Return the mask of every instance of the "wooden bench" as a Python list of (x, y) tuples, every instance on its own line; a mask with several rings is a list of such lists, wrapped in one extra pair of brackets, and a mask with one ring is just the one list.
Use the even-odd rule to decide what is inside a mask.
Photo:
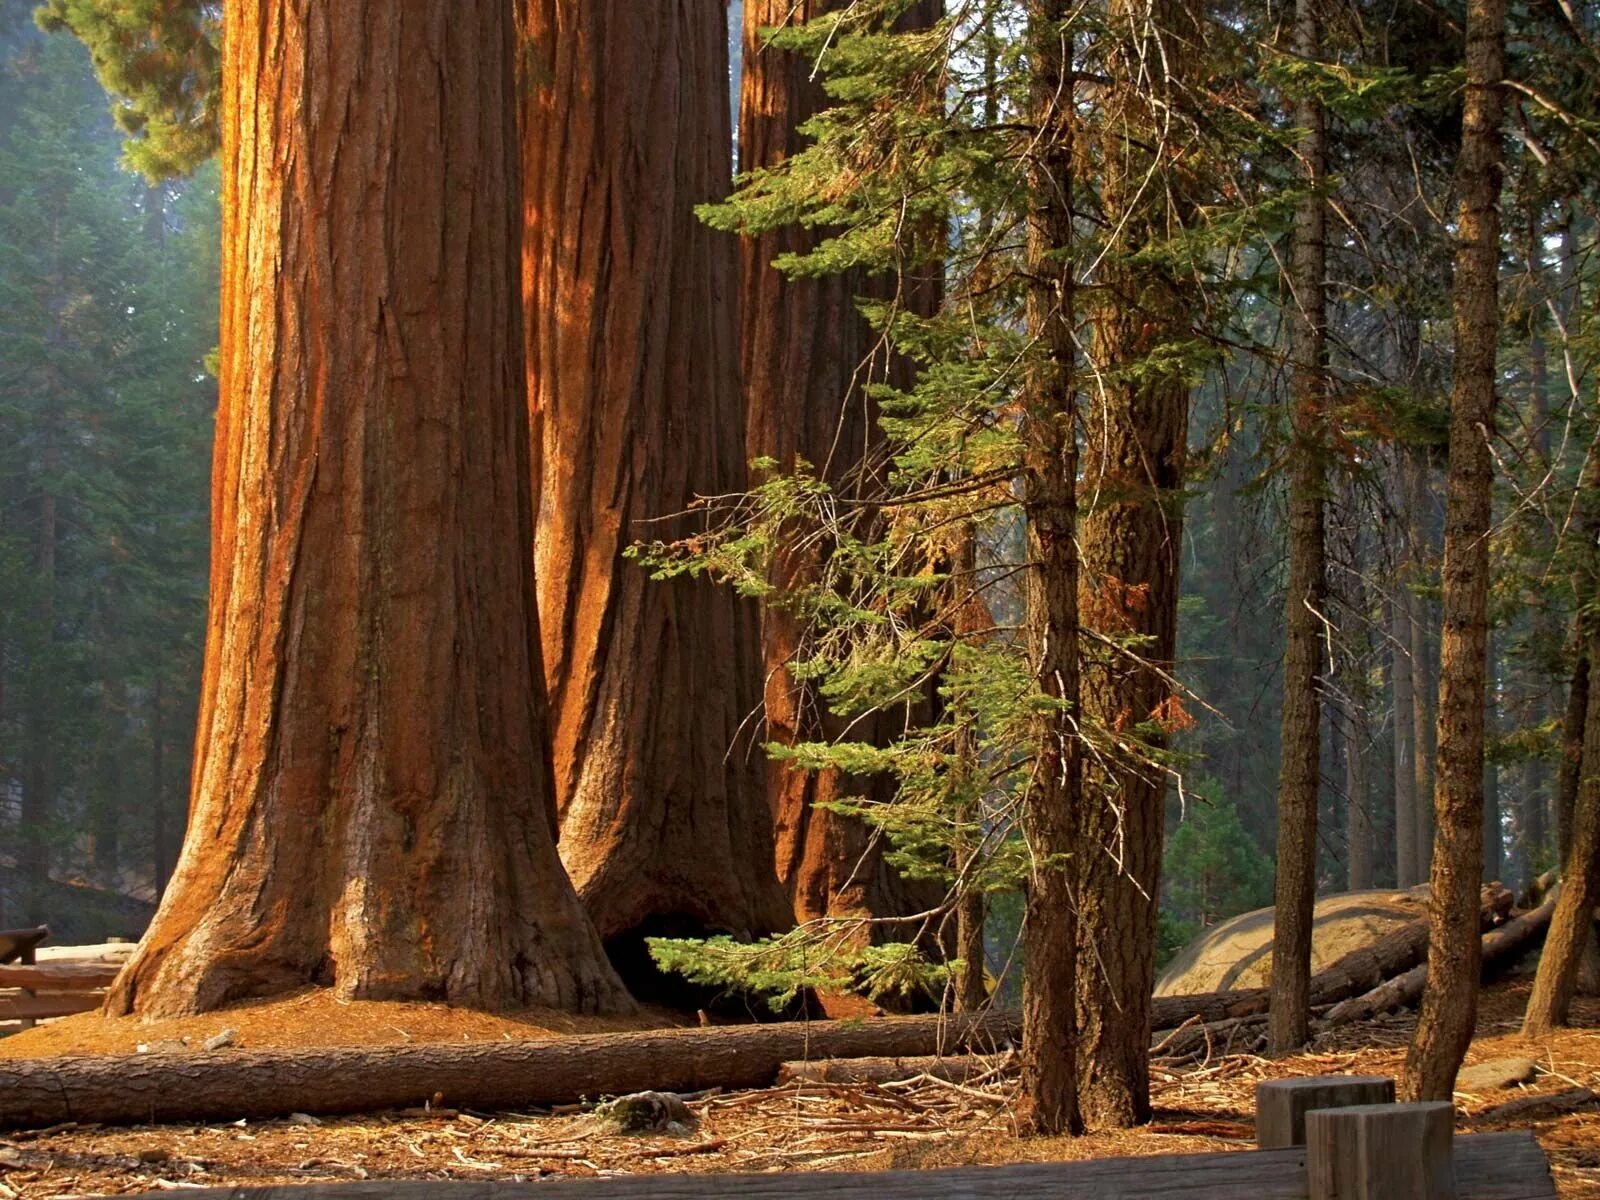
[[(1453, 1111), (1449, 1105), (1343, 1104), (1348, 1097), (1394, 1088), (1391, 1080), (1323, 1080), (1274, 1082), (1258, 1091), (1258, 1136), (1275, 1139), (1300, 1134), (1300, 1144), (1247, 1151), (930, 1170), (852, 1173), (658, 1174), (544, 1182), (370, 1181), (326, 1185), (241, 1187), (193, 1190), (189, 1195), (216, 1200), (503, 1200), (718, 1200), (817, 1200), (828, 1196), (863, 1200), (1191, 1200), (1555, 1200), (1556, 1192), (1546, 1157), (1531, 1132), (1453, 1136)], [(1285, 1112), (1297, 1112), (1299, 1120), (1275, 1120)], [(148, 1193), (141, 1200), (158, 1200), (164, 1193)]]

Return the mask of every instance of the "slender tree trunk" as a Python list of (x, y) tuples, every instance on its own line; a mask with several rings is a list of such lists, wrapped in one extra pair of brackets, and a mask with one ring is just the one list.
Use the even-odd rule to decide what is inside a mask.
[(1460, 198), (1454, 284), (1454, 363), (1445, 539), (1436, 797), (1437, 840), (1431, 872), (1429, 971), (1418, 1022), (1406, 1061), (1402, 1090), (1411, 1100), (1448, 1100), (1475, 1024), (1480, 970), (1479, 899), (1482, 871), (1482, 803), (1489, 554), (1493, 464), (1490, 448), (1495, 412), (1496, 352), (1499, 333), (1498, 267), (1500, 234), (1498, 207), (1503, 165), (1502, 131), (1506, 12), (1504, 0), (1467, 0), (1466, 106), (1456, 184)]
[(1035, 132), (1030, 152), (1030, 195), (1026, 237), (1027, 327), (1035, 348), (1026, 379), (1023, 427), (1023, 501), (1029, 560), (1026, 624), (1028, 663), (1037, 690), (1054, 703), (1036, 717), (1035, 760), (1024, 809), (1024, 836), (1030, 859), (1024, 922), (1023, 1076), (1019, 1123), (1040, 1135), (1075, 1132), (1080, 1120), (1075, 1042), (1078, 932), (1069, 857), (1080, 850), (1079, 821), (1083, 790), (1082, 746), (1079, 737), (1079, 568), (1077, 542), (1077, 442), (1073, 336), (1074, 284), (1068, 252), (1072, 238), (1073, 137), (1072, 54), (1066, 0), (1026, 0), (1030, 116)]
[[(956, 844), (952, 864), (956, 878), (956, 956), (962, 965), (954, 987), (958, 1010), (972, 1013), (988, 1005), (985, 938), (986, 900), (974, 877), (982, 858), (983, 808), (980, 794), (961, 798), (955, 814), (957, 825)], [(953, 591), (951, 602), (956, 608), (955, 632), (957, 639), (982, 633), (978, 626), (992, 625), (992, 621), (974, 618), (974, 609), (984, 609), (974, 590), (977, 586), (977, 540), (971, 522), (961, 523), (952, 557)], [(979, 770), (978, 717), (970, 698), (952, 686), (955, 729), (951, 780), (958, 793), (972, 793)]]
[[(1562, 749), (1557, 785), (1558, 864), (1563, 866), (1569, 861), (1573, 839), (1575, 813), (1580, 790), (1585, 732), (1590, 701), (1590, 659), (1587, 644), (1581, 649), (1574, 665), (1563, 722)], [(1530, 878), (1535, 875), (1541, 859), (1535, 852), (1539, 845), (1530, 841), (1526, 852)]]
[(154, 923), (106, 1001), (109, 1013), (174, 1016), (317, 984), (350, 998), (431, 999), (477, 1007), (632, 1008), (558, 861), (529, 552), (532, 524), (517, 277), (519, 200), (513, 10), (496, 0), (373, 0), (358, 6), (239, 0), (229, 6), (223, 73), (224, 252), (220, 392), (214, 475), (211, 603), (189, 835)]
[[(1136, 657), (1100, 652), (1086, 660), (1082, 695), (1088, 723), (1115, 733), (1154, 727), (1154, 750), (1162, 749), (1174, 699), (1168, 681), (1174, 660), (1189, 399), (1187, 373), (1148, 362), (1151, 351), (1191, 333), (1188, 286), (1164, 269), (1129, 264), (1124, 256), (1162, 241), (1188, 212), (1184, 197), (1192, 187), (1166, 140), (1172, 113), (1183, 111), (1182, 72), (1196, 70), (1203, 56), (1198, 20), (1182, 0), (1112, 0), (1104, 71), (1113, 82), (1104, 93), (1099, 163), (1102, 214), (1118, 236), (1101, 267), (1091, 313), (1096, 403), (1086, 409), (1081, 608), (1085, 625), (1112, 639), (1140, 638)], [(1110, 1129), (1149, 1119), (1149, 1002), (1153, 988), (1166, 776), (1163, 768), (1134, 753), (1087, 780), (1090, 797), (1078, 850), (1080, 1102), (1088, 1127)]]
[[(1429, 878), (1434, 838), (1434, 813), (1430, 798), (1434, 797), (1436, 745), (1434, 702), (1437, 689), (1437, 674), (1430, 635), (1433, 605), (1426, 597), (1413, 593), (1408, 600), (1408, 631), (1412, 665), (1413, 770), (1415, 775), (1415, 875), (1418, 882)], [(1428, 542), (1424, 511), (1428, 474), (1427, 466), (1416, 455), (1409, 455), (1402, 468), (1407, 495), (1407, 534), (1411, 547), (1412, 583), (1421, 583), (1428, 564)]]
[[(856, 272), (818, 278), (789, 278), (772, 265), (780, 255), (812, 250), (819, 234), (793, 226), (744, 240), (742, 345), (747, 459), (770, 458), (787, 474), (803, 459), (840, 494), (870, 498), (883, 481), (883, 440), (867, 385), (886, 382), (902, 388), (911, 382), (908, 361), (886, 353), (883, 341), (857, 310), (858, 297), (869, 295), (929, 316), (937, 306), (938, 289), (926, 267), (914, 263), (903, 278), (872, 278)], [(777, 868), (798, 918), (901, 916), (937, 907), (943, 890), (905, 880), (884, 861), (884, 837), (860, 821), (830, 810), (830, 803), (856, 796), (888, 801), (896, 788), (888, 776), (856, 777), (837, 770), (811, 772), (774, 760), (768, 764), (766, 793), (773, 810)], [(739, 129), (741, 171), (775, 167), (804, 146), (799, 127), (829, 103), (812, 61), (765, 44), (761, 31), (811, 20), (839, 6), (830, 0), (746, 0), (743, 15), (745, 49)], [(779, 605), (761, 613), (767, 740), (784, 745), (843, 736), (847, 723), (832, 715), (813, 687), (795, 678), (790, 665), (802, 651), (802, 621)], [(774, 562), (773, 583), (781, 590), (814, 578), (828, 549), (798, 527)], [(880, 740), (905, 723), (904, 712), (848, 722), (851, 740)], [(901, 28), (927, 27), (939, 18), (942, 3), (924, 0), (903, 17)], [(897, 935), (882, 927), (868, 932), (874, 938)]]
[[(1483, 759), (1483, 803), (1482, 807), (1483, 849), (1483, 878), (1485, 882), (1500, 880), (1502, 872), (1502, 818), (1498, 766), (1486, 752)], [(1485, 741), (1494, 737), (1500, 701), (1499, 674), (1495, 651), (1497, 639), (1490, 630), (1486, 654), (1488, 665), (1485, 712)]]
[(738, 356), (738, 241), (701, 224), (693, 207), (725, 198), (731, 184), (731, 123), (726, 94), (728, 47), (726, 4), (719, 0), (640, 5), (629, 0), (520, 0), (524, 57), (524, 285), (537, 518), (536, 575), (554, 728), (553, 745), (563, 860), (602, 936), (621, 945), (657, 928), (762, 935), (789, 928), (793, 919), (774, 870), (771, 821), (754, 737), (740, 738), (741, 726), (757, 709), (760, 675), (756, 614), (749, 602), (707, 578), (657, 582), (623, 555), (637, 541), (688, 535), (695, 496), (739, 493), (747, 484)]
[[(1595, 941), (1594, 912), (1600, 901), (1600, 704), (1589, 704), (1584, 724), (1581, 781), (1573, 817), (1570, 853), (1564, 861), (1562, 886), (1526, 1009), (1523, 1035), (1538, 1038), (1568, 1023), (1572, 999), (1579, 981), (1580, 965)], [(1600, 653), (1600, 634), (1590, 633), (1589, 656)]]
[(1409, 637), (1410, 623), (1410, 596), (1401, 575), (1390, 601), (1390, 638), (1393, 705), (1395, 870), (1397, 888), (1410, 888), (1418, 883), (1416, 835), (1418, 795), (1416, 791), (1414, 726), (1411, 719), (1414, 705), (1413, 693), (1415, 684)]
[(1347, 816), (1347, 888), (1351, 891), (1367, 890), (1376, 886), (1374, 856), (1373, 799), (1365, 747), (1367, 736), (1366, 715), (1359, 706), (1354, 706), (1348, 715), (1349, 729), (1346, 746)]
[[(1322, 105), (1309, 93), (1294, 103), (1294, 122), (1303, 132), (1298, 147), (1302, 185), (1307, 191), (1297, 206), (1290, 284), (1289, 324), (1293, 439), (1289, 490), (1288, 579), (1273, 944), (1268, 1031), (1269, 1053), (1283, 1055), (1302, 1048), (1308, 1037), (1312, 926), (1317, 877), (1318, 813), (1321, 773), (1321, 723), (1320, 676), (1323, 669), (1323, 616), (1326, 594), (1324, 499), (1326, 482), (1322, 456), (1322, 410), (1326, 396), (1325, 206), (1322, 194), (1327, 143)], [(1297, 0), (1293, 53), (1305, 63), (1318, 61), (1321, 50), (1317, 0)]]

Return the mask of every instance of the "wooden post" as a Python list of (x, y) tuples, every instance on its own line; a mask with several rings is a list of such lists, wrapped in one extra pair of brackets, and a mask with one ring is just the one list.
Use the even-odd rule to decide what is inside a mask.
[(1314, 1111), (1306, 1115), (1309, 1200), (1456, 1200), (1457, 1194), (1452, 1161), (1454, 1108), (1448, 1101), (1423, 1103), (1372, 1105)]
[[(36, 965), (36, 947), (33, 943), (24, 947), (19, 956), (21, 964), (27, 966)], [(34, 1028), (37, 1021), (31, 1017), (24, 1017), (20, 1023), (23, 1030)], [(33, 989), (23, 988), (20, 992), (24, 998), (35, 998), (37, 993)]]
[(1316, 1110), (1356, 1106), (1391, 1104), (1395, 1101), (1395, 1082), (1386, 1077), (1340, 1075), (1282, 1079), (1258, 1083), (1256, 1090), (1256, 1126), (1257, 1146), (1262, 1149), (1277, 1149), (1303, 1145), (1306, 1140), (1306, 1113)]

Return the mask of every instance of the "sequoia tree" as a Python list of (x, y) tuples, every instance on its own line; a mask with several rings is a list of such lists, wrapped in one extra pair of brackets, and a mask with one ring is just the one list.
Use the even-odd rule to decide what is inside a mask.
[(692, 534), (694, 498), (742, 491), (747, 479), (738, 354), (738, 242), (701, 224), (694, 207), (724, 198), (732, 184), (726, 10), (723, 0), (640, 5), (626, 0), (521, 0), (525, 203), (523, 277), (537, 533), (533, 541), (551, 709), (562, 857), (603, 938), (618, 939), (653, 932), (771, 933), (793, 922), (773, 865), (771, 824), (756, 747), (739, 733), (758, 705), (760, 669), (755, 614), (733, 591), (701, 576), (656, 580), (624, 556), (635, 542)]
[[(1326, 390), (1324, 367), (1326, 334), (1324, 185), (1327, 130), (1321, 103), (1310, 94), (1296, 100), (1293, 121), (1302, 131), (1298, 149), (1303, 195), (1297, 204), (1288, 304), (1293, 416), (1289, 493), (1288, 572), (1281, 767), (1268, 1049), (1280, 1055), (1302, 1048), (1308, 1035), (1313, 913), (1316, 888), (1318, 809), (1321, 775), (1321, 719), (1322, 613), (1326, 588), (1324, 504), (1325, 479), (1320, 433)], [(1293, 53), (1304, 62), (1315, 62), (1320, 54), (1320, 22), (1315, 0), (1297, 0)]]
[(1083, 624), (1119, 646), (1086, 655), (1082, 691), (1086, 720), (1117, 740), (1117, 759), (1089, 771), (1075, 896), (1079, 915), (1079, 1086), (1086, 1125), (1109, 1127), (1138, 1123), (1149, 1116), (1149, 1002), (1153, 991), (1166, 771), (1151, 755), (1161, 749), (1173, 699), (1169, 681), (1174, 660), (1190, 384), (1182, 347), (1189, 337), (1192, 289), (1162, 257), (1169, 238), (1180, 231), (1192, 185), (1176, 144), (1189, 101), (1183, 81), (1201, 58), (1200, 23), (1186, 0), (1111, 0), (1098, 153), (1101, 213), (1112, 237), (1089, 302), (1095, 403), (1085, 408), (1081, 525)]
[[(749, 460), (770, 459), (779, 473), (792, 474), (800, 461), (810, 465), (838, 494), (865, 499), (881, 489), (884, 446), (868, 384), (908, 385), (908, 364), (885, 350), (885, 342), (858, 310), (858, 299), (869, 296), (928, 316), (937, 306), (937, 288), (917, 263), (897, 277), (850, 272), (812, 277), (787, 275), (773, 265), (779, 255), (811, 252), (820, 235), (794, 224), (744, 239), (742, 352)], [(939, 904), (942, 888), (908, 883), (883, 859), (884, 837), (860, 820), (827, 807), (851, 796), (886, 802), (895, 792), (891, 776), (853, 776), (835, 767), (809, 771), (775, 758), (767, 769), (767, 796), (773, 812), (777, 869), (800, 921), (826, 916), (907, 916)], [(739, 129), (741, 171), (772, 167), (790, 158), (804, 142), (799, 127), (828, 104), (822, 84), (807, 57), (764, 43), (762, 31), (814, 19), (835, 7), (827, 0), (746, 0), (743, 12), (745, 45)], [(876, 742), (874, 724), (896, 724), (896, 713), (885, 712), (847, 722), (834, 717), (814, 686), (796, 678), (791, 664), (802, 651), (803, 621), (792, 609), (775, 603), (761, 613), (767, 740), (782, 745), (843, 737)], [(814, 574), (826, 547), (797, 527), (775, 556), (772, 585), (783, 591)], [(901, 18), (901, 28), (926, 27), (939, 17), (942, 2), (923, 0)]]
[(354, 998), (436, 999), (487, 1008), (546, 1004), (593, 1011), (631, 1008), (558, 861), (529, 551), (532, 519), (516, 268), (519, 231), (513, 12), (497, 0), (385, 0), (321, 6), (242, 0), (230, 5), (223, 67), (224, 263), (209, 622), (189, 836), (156, 920), (109, 995), (107, 1011), (165, 1017), (317, 984)]
[(1430, 928), (1427, 983), (1405, 1066), (1403, 1091), (1412, 1100), (1448, 1100), (1475, 1024), (1481, 955), (1478, 905), (1482, 868), (1482, 809), (1490, 533), (1497, 350), (1500, 325), (1498, 274), (1500, 243), (1499, 199), (1503, 165), (1502, 131), (1506, 11), (1504, 0), (1471, 0), (1467, 3), (1465, 107), (1456, 181), (1459, 200), (1453, 292), (1454, 374), (1451, 399), (1434, 803), (1436, 841), (1430, 873)]

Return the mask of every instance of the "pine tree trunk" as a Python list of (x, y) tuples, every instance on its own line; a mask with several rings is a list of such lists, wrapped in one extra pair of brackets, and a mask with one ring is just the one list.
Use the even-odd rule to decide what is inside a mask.
[[(1557, 786), (1558, 864), (1565, 865), (1570, 856), (1574, 830), (1574, 817), (1579, 795), (1587, 714), (1590, 707), (1590, 659), (1585, 645), (1574, 664), (1563, 722), (1562, 751)], [(1541, 860), (1537, 853), (1540, 844), (1531, 841), (1531, 828), (1527, 853), (1530, 879), (1537, 873), (1535, 868)], [(1530, 805), (1525, 801), (1525, 813)]]
[(1026, 640), (1029, 671), (1038, 691), (1055, 703), (1036, 717), (1035, 760), (1025, 804), (1022, 829), (1030, 860), (1024, 919), (1023, 1075), (1018, 1120), (1023, 1129), (1044, 1135), (1074, 1132), (1080, 1119), (1075, 1047), (1078, 929), (1068, 857), (1079, 850), (1084, 761), (1078, 729), (1080, 700), (1076, 410), (1073, 337), (1074, 285), (1068, 250), (1072, 243), (1073, 126), (1072, 62), (1067, 0), (1028, 0), (1026, 37), (1029, 50), (1029, 118), (1036, 133), (1029, 161), (1029, 205), (1025, 250), (1027, 328), (1034, 347), (1023, 396), (1023, 504), (1030, 569), (1027, 582)]
[(1390, 641), (1393, 706), (1395, 875), (1397, 888), (1410, 888), (1418, 883), (1416, 834), (1418, 794), (1416, 790), (1414, 728), (1411, 718), (1415, 681), (1410, 651), (1410, 596), (1401, 574), (1390, 600)]
[(158, 899), (163, 896), (170, 880), (173, 859), (169, 829), (166, 784), (166, 738), (164, 704), (164, 681), (158, 671), (152, 694), (150, 712), (151, 746), (151, 848), (154, 888)]
[[(1171, 106), (1181, 107), (1177, 80), (1163, 73), (1196, 69), (1203, 56), (1197, 21), (1180, 0), (1114, 0), (1110, 7), (1103, 126), (1098, 165), (1103, 216), (1119, 237), (1100, 270), (1091, 313), (1096, 402), (1085, 409), (1081, 612), (1085, 626), (1110, 639), (1140, 638), (1135, 657), (1103, 650), (1086, 658), (1082, 691), (1087, 722), (1116, 734), (1168, 721), (1173, 698), (1166, 680), (1174, 661), (1189, 393), (1183, 369), (1161, 369), (1145, 360), (1161, 343), (1190, 333), (1187, 286), (1158, 267), (1129, 264), (1124, 257), (1172, 233), (1174, 199), (1181, 204), (1187, 185), (1160, 142)], [(1150, 1116), (1148, 1054), (1164, 821), (1165, 771), (1139, 754), (1126, 754), (1108, 769), (1095, 768), (1086, 784), (1089, 797), (1076, 861), (1080, 960), (1093, 968), (1079, 972), (1079, 1088), (1084, 1120), (1091, 1129), (1140, 1124)]]
[(512, 10), (494, 0), (373, 0), (355, 7), (240, 0), (229, 7), (223, 85), (224, 254), (220, 389), (214, 476), (211, 604), (188, 838), (154, 923), (106, 1001), (109, 1013), (169, 1017), (321, 984), (348, 998), (429, 999), (482, 1008), (631, 1009), (558, 861), (529, 554), (533, 528), (517, 285), (519, 199)]
[[(1326, 391), (1325, 208), (1322, 192), (1327, 144), (1321, 104), (1309, 94), (1294, 103), (1294, 124), (1303, 131), (1298, 147), (1302, 185), (1308, 190), (1297, 206), (1288, 308), (1293, 436), (1289, 490), (1288, 573), (1278, 826), (1268, 1051), (1280, 1055), (1299, 1050), (1308, 1038), (1312, 922), (1317, 880), (1318, 814), (1321, 773), (1321, 702), (1319, 697), (1326, 588), (1324, 507), (1325, 473), (1322, 463), (1321, 426)], [(1297, 0), (1293, 53), (1303, 62), (1317, 62), (1322, 50), (1316, 0)]]
[(1373, 799), (1365, 747), (1368, 735), (1365, 710), (1357, 702), (1347, 714), (1349, 729), (1346, 745), (1347, 831), (1347, 888), (1351, 891), (1367, 890), (1375, 887)]
[[(1430, 635), (1433, 614), (1431, 601), (1415, 593), (1408, 597), (1408, 632), (1412, 669), (1413, 770), (1415, 775), (1414, 840), (1416, 882), (1429, 878), (1434, 838), (1434, 814), (1431, 800), (1435, 792), (1436, 735), (1434, 705), (1437, 678)], [(1406, 495), (1407, 538), (1410, 545), (1411, 583), (1421, 582), (1428, 560), (1426, 527), (1423, 520), (1429, 471), (1414, 453), (1403, 460), (1402, 473)]]
[(1496, 352), (1500, 325), (1498, 277), (1500, 231), (1498, 208), (1503, 162), (1502, 131), (1506, 12), (1504, 0), (1467, 0), (1466, 109), (1456, 174), (1459, 209), (1454, 283), (1454, 358), (1444, 559), (1436, 798), (1437, 844), (1431, 869), (1429, 972), (1417, 1026), (1406, 1060), (1402, 1091), (1412, 1100), (1448, 1100), (1475, 1024), (1481, 951), (1477, 925), (1482, 862), (1482, 773), (1486, 679), (1489, 552), (1493, 467), (1490, 445), (1495, 417)]
[(623, 553), (637, 541), (688, 535), (695, 526), (684, 514), (698, 496), (742, 492), (747, 481), (738, 356), (738, 242), (701, 224), (693, 208), (725, 197), (731, 184), (731, 123), (723, 81), (728, 67), (726, 5), (720, 0), (643, 5), (625, 0), (520, 0), (524, 46), (524, 285), (537, 518), (536, 561), (545, 671), (549, 682), (562, 857), (601, 935), (621, 945), (653, 930), (765, 935), (793, 924), (774, 870), (771, 823), (755, 740), (739, 732), (758, 704), (760, 670), (754, 609), (729, 588), (703, 578), (655, 582)]
[[(859, 297), (898, 298), (913, 310), (930, 316), (938, 301), (932, 280), (871, 278), (857, 272), (818, 278), (788, 278), (771, 264), (782, 254), (808, 252), (821, 235), (790, 225), (743, 242), (742, 353), (746, 411), (746, 459), (775, 459), (779, 473), (790, 473), (804, 459), (841, 495), (871, 496), (883, 480), (883, 441), (866, 384), (887, 382), (902, 388), (910, 383), (908, 362), (885, 353), (881, 339), (856, 309)], [(856, 777), (837, 770), (810, 772), (775, 760), (767, 764), (766, 795), (773, 809), (777, 869), (798, 918), (904, 916), (928, 910), (941, 902), (943, 889), (905, 880), (883, 860), (884, 837), (860, 821), (825, 807), (846, 797), (891, 800), (896, 782), (886, 776)], [(761, 31), (808, 21), (838, 6), (829, 0), (746, 0), (743, 11), (744, 61), (739, 129), (741, 171), (777, 166), (804, 146), (799, 127), (829, 102), (810, 60), (764, 44)], [(851, 740), (880, 741), (907, 721), (904, 712), (848, 722), (834, 718), (813, 686), (795, 679), (789, 667), (802, 649), (802, 622), (779, 605), (761, 613), (767, 740), (784, 745), (849, 736)], [(827, 548), (798, 527), (775, 561), (772, 582), (782, 590), (814, 579)], [(923, 0), (902, 18), (901, 28), (926, 27), (938, 18), (942, 3)], [(893, 934), (882, 927), (868, 932), (874, 941)]]
[[(1488, 882), (1500, 880), (1502, 872), (1502, 820), (1498, 766), (1486, 752), (1483, 760), (1482, 805), (1483, 853), (1483, 881)], [(1496, 718), (1501, 699), (1497, 683), (1496, 648), (1497, 641), (1491, 629), (1488, 637), (1485, 718), (1485, 742), (1496, 737)]]
[[(1572, 837), (1569, 856), (1563, 860), (1562, 893), (1558, 899), (1525, 1012), (1523, 1036), (1540, 1037), (1568, 1023), (1572, 998), (1578, 988), (1580, 965), (1595, 941), (1594, 911), (1600, 903), (1600, 704), (1587, 705), (1583, 739), (1581, 784), (1571, 823)], [(1600, 635), (1589, 637), (1589, 657), (1600, 653)]]

